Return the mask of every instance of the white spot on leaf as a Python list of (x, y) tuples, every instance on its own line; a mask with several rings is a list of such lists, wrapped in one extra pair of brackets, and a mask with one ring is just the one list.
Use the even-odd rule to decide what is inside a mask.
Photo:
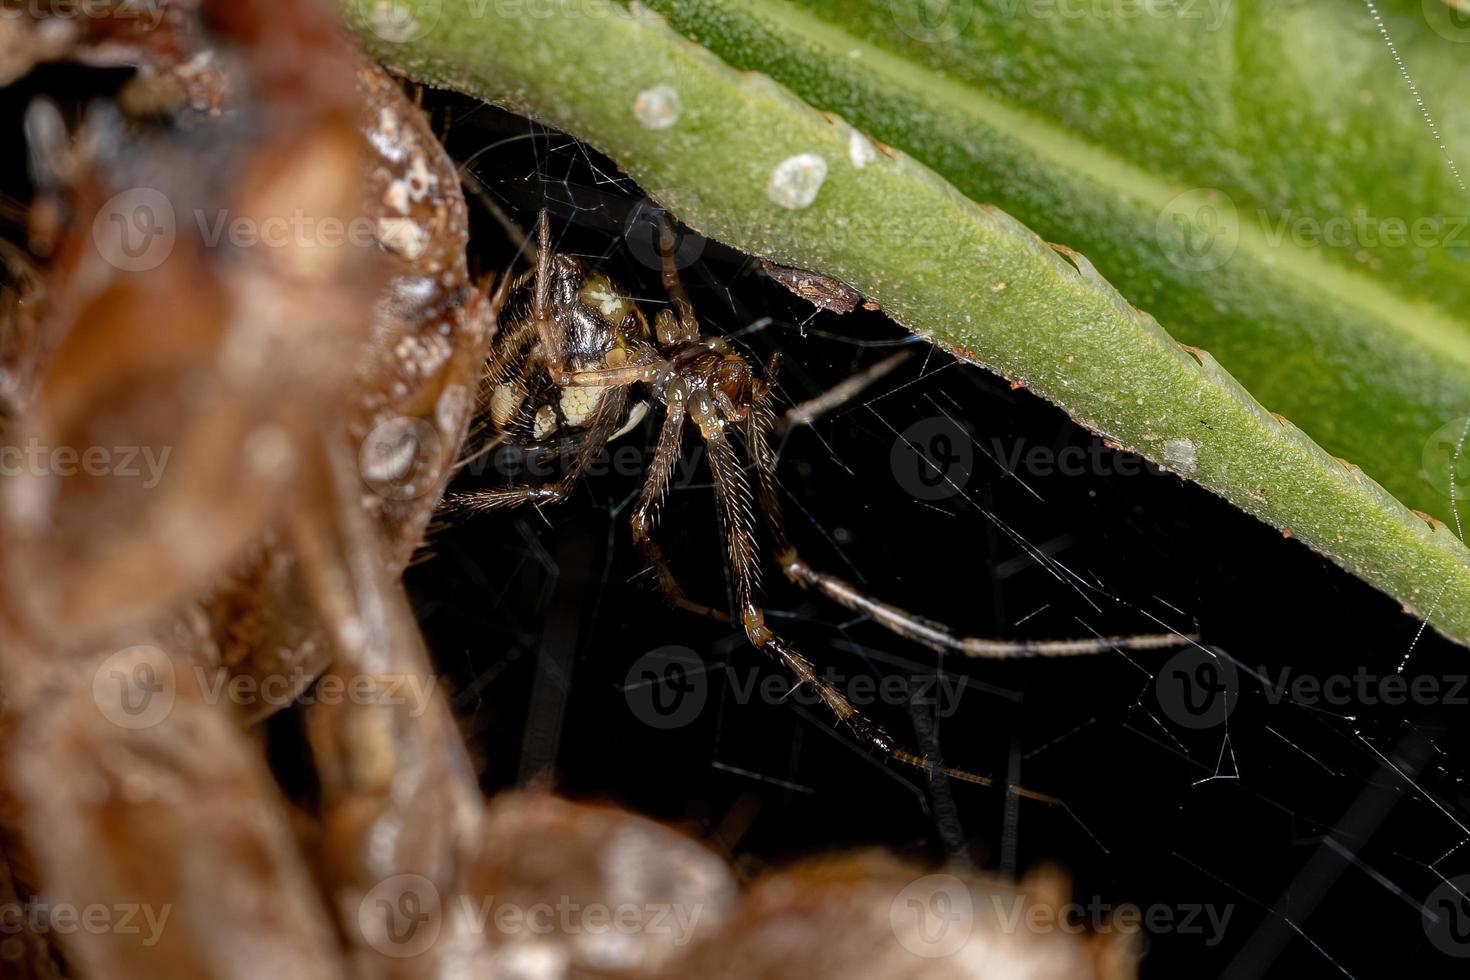
[(806, 208), (814, 202), (827, 174), (827, 163), (821, 156), (813, 153), (804, 153), (789, 157), (777, 165), (773, 171), (767, 189), (768, 197), (778, 205), (793, 210)]
[(1165, 441), (1163, 445), (1163, 452), (1165, 463), (1173, 469), (1182, 474), (1189, 475), (1193, 474), (1197, 466), (1197, 445), (1190, 439), (1171, 439)]
[(633, 104), (633, 113), (638, 122), (649, 129), (661, 130), (673, 126), (679, 119), (682, 109), (681, 102), (677, 91), (668, 85), (662, 84), (640, 92)]

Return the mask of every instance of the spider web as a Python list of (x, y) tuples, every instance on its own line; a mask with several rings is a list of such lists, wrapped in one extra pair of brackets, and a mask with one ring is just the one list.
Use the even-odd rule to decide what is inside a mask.
[[(1421, 977), (1454, 968), (1441, 922), (1470, 870), (1464, 654), (1356, 579), (1201, 490), (1113, 451), (1036, 397), (909, 336), (876, 311), (832, 314), (792, 295), (748, 257), (689, 233), (678, 252), (701, 322), (759, 363), (779, 352), (783, 403), (796, 406), (871, 372), (859, 393), (781, 435), (778, 468), (789, 530), (808, 560), (891, 602), (975, 636), (1033, 639), (1152, 633), (1198, 635), (1180, 648), (1047, 660), (988, 661), (939, 656), (766, 574), (771, 623), (847, 686), (898, 680), (862, 708), (914, 750), (995, 779), (991, 790), (906, 770), (873, 755), (749, 648), (739, 630), (665, 609), (629, 542), (625, 521), (656, 433), (656, 417), (613, 446), (606, 466), (563, 509), (512, 513), (440, 530), (410, 579), (432, 647), (457, 691), (456, 707), (490, 788), (549, 779), (571, 794), (606, 797), (684, 823), (735, 856), (760, 863), (869, 844), (1015, 874), (1049, 861), (1071, 870), (1079, 905), (1154, 910), (1144, 975), (1372, 975), (1386, 947)], [(647, 230), (658, 207), (606, 160), (576, 141), (490, 107), (436, 94), (427, 99), (475, 191), (477, 257), (484, 272), (526, 268), (485, 202), (526, 228), (547, 208), (558, 249), (605, 268), (652, 312), (665, 302)], [(707, 469), (694, 440), (687, 440), (660, 532), (688, 594), (716, 606), (726, 585)], [(679, 725), (650, 724), (640, 707), (668, 664), (703, 694), (700, 710)], [(1383, 693), (1389, 678), (1436, 687), (1436, 695), (1397, 701)], [(482, 484), (512, 478), (491, 465), (461, 477)], [(1181, 703), (1216, 691), (1200, 718)], [(1346, 696), (1327, 698), (1320, 688), (1346, 683)]]

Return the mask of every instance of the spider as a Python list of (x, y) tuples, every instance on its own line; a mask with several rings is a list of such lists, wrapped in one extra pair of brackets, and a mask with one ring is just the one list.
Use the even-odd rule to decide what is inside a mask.
[[(802, 558), (784, 528), (770, 440), (776, 421), (773, 387), (780, 356), (773, 356), (761, 372), (722, 337), (703, 335), (674, 258), (674, 231), (664, 219), (659, 236), (663, 286), (671, 304), (658, 310), (652, 326), (628, 292), (591, 264), (552, 249), (547, 211), (541, 210), (535, 229), (535, 265), (517, 277), (503, 279), (493, 301), (500, 326), (490, 347), (483, 377), (481, 411), (494, 445), (507, 442), (532, 451), (554, 437), (571, 443), (568, 467), (558, 481), (452, 493), (447, 506), (472, 513), (531, 504), (538, 507), (566, 500), (610, 441), (634, 427), (655, 404), (664, 410), (657, 443), (630, 518), (632, 540), (655, 572), (662, 596), (673, 606), (727, 623), (733, 617), (687, 598), (654, 536), (688, 420), (706, 446), (734, 593), (735, 617), (751, 644), (781, 664), (864, 743), (898, 762), (933, 769), (929, 760), (900, 748), (884, 729), (863, 716), (834, 686), (819, 677), (811, 662), (770, 625), (763, 603), (757, 520), (772, 538), (774, 562), (791, 582), (868, 617), (895, 634), (941, 652), (988, 658), (1087, 655), (1114, 649), (1156, 649), (1193, 642), (1184, 634), (1155, 634), (1035, 641), (1008, 641), (960, 636), (946, 626), (872, 597), (841, 578), (815, 568)], [(741, 464), (734, 437), (742, 440), (749, 467)]]

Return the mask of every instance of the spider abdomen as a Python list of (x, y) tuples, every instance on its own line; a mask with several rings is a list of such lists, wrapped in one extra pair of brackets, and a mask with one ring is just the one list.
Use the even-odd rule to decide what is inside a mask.
[[(632, 351), (650, 342), (646, 318), (624, 290), (603, 273), (592, 271), (573, 257), (558, 255), (552, 264), (547, 307), (548, 330), (537, 329), (534, 269), (513, 282), (499, 316), (500, 328), (492, 342), (483, 397), (486, 417), (492, 429), (515, 444), (528, 445), (582, 435), (597, 417), (598, 409), (610, 389), (598, 386), (557, 386), (548, 369), (554, 363), (576, 371), (599, 371), (625, 366)], [(630, 398), (615, 431), (619, 435), (629, 430), (647, 414), (647, 400)], [(547, 351), (545, 338), (549, 335), (554, 350)]]

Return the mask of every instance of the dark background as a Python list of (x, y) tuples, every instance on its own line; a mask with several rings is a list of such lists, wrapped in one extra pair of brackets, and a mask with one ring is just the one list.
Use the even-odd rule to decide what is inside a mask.
[[(1203, 490), (1112, 452), (1050, 404), (914, 339), (878, 312), (820, 312), (768, 278), (751, 259), (693, 236), (679, 251), (701, 320), (758, 358), (783, 353), (782, 397), (799, 403), (905, 348), (912, 356), (860, 396), (783, 441), (779, 467), (790, 529), (807, 558), (892, 601), (980, 637), (1045, 638), (1183, 630), (1216, 653), (1165, 650), (1007, 663), (937, 656), (766, 573), (773, 623), (845, 685), (884, 677), (924, 696), (937, 674), (962, 688), (937, 708), (889, 697), (865, 709), (908, 746), (937, 748), (947, 762), (1063, 800), (1058, 806), (902, 769), (870, 753), (818, 707), (747, 694), (752, 679), (786, 678), (731, 628), (664, 607), (631, 543), (625, 519), (640, 478), (628, 465), (588, 481), (569, 505), (451, 521), (407, 578), (435, 657), (456, 689), (456, 708), (489, 790), (542, 781), (575, 798), (606, 799), (684, 826), (751, 872), (824, 851), (878, 845), (927, 863), (954, 861), (1013, 874), (1053, 861), (1071, 872), (1080, 904), (1135, 903), (1156, 915), (1144, 976), (1463, 976), (1470, 951), (1470, 906), (1439, 905), (1444, 881), (1468, 872), (1465, 651), (1428, 631), (1375, 590)], [(426, 94), (451, 151), (483, 190), (527, 229), (545, 206), (562, 249), (601, 263), (654, 311), (662, 298), (645, 216), (654, 206), (606, 160), (574, 141), (470, 100)], [(661, 535), (689, 594), (718, 606), (728, 589), (707, 471), (699, 460), (680, 469)], [(1394, 675), (1409, 651), (1404, 678), (1428, 677), (1438, 693), (1390, 704), (1372, 683), (1332, 702), (1268, 695), (1281, 679)], [(477, 256), (484, 269), (502, 270), (515, 252), (478, 206)], [(1194, 687), (1203, 722), (1181, 714), (1182, 683), (1234, 673), (1236, 694)], [(657, 433), (652, 420), (613, 447), (640, 466)], [(1060, 473), (1024, 462), (1069, 447), (1080, 464)], [(509, 478), (492, 464), (457, 488), (503, 484)], [(1190, 910), (1203, 905), (1230, 915), (1222, 934)], [(1426, 931), (1425, 903), (1445, 914), (1436, 946)], [(936, 469), (959, 491), (931, 498)]]
[[(1166, 650), (1053, 660), (971, 661), (932, 654), (766, 573), (772, 622), (845, 686), (882, 679), (924, 696), (940, 675), (959, 697), (936, 706), (890, 697), (864, 707), (905, 745), (1063, 802), (1051, 804), (907, 770), (873, 755), (809, 701), (748, 694), (788, 680), (732, 629), (664, 606), (631, 543), (625, 519), (655, 432), (652, 419), (616, 443), (613, 471), (592, 479), (563, 507), (445, 520), (406, 579), (487, 791), (543, 783), (577, 799), (608, 800), (680, 825), (730, 857), (744, 874), (832, 850), (881, 845), (928, 866), (950, 861), (1013, 875), (1052, 861), (1069, 870), (1083, 906), (1139, 905), (1155, 915), (1144, 976), (1463, 976), (1470, 951), (1470, 906), (1439, 905), (1434, 891), (1470, 868), (1466, 656), (1365, 584), (1199, 488), (1109, 451), (1050, 404), (912, 338), (878, 312), (822, 313), (769, 279), (746, 256), (694, 237), (680, 248), (701, 321), (759, 359), (783, 353), (782, 397), (802, 402), (904, 349), (909, 359), (861, 395), (783, 441), (779, 468), (790, 529), (807, 558), (890, 600), (978, 637), (1049, 638), (1178, 630), (1197, 634), (1214, 655)], [(539, 208), (550, 209), (559, 248), (602, 263), (653, 311), (662, 298), (648, 234), (650, 203), (604, 159), (574, 141), (463, 98), (423, 93), (438, 126), (480, 190), (529, 229)], [(706, 468), (690, 455), (667, 505), (662, 539), (691, 596), (720, 606), (728, 588)], [(1434, 682), (1440, 694), (1401, 705), (1355, 694), (1334, 704), (1267, 695), (1283, 669), (1310, 681), (1360, 671), (1392, 676), (1412, 649), (1402, 674)], [(68, 91), (76, 76), (50, 68), (0, 94), (4, 189), (19, 203), (27, 198), (19, 114), (35, 91)], [(515, 261), (515, 250), (484, 208), (474, 204), (476, 264), (497, 273)], [(1081, 454), (1066, 473), (1024, 462), (1067, 449)], [(493, 462), (456, 485), (459, 490), (506, 481)], [(1234, 675), (1234, 697), (1182, 684)], [(87, 72), (84, 90), (111, 87), (122, 74)], [(1436, 943), (1426, 929), (1425, 907), (1445, 915)], [(1221, 935), (1194, 908), (1230, 914)], [(1202, 717), (1180, 711), (1181, 694), (1201, 696)], [(957, 492), (933, 494), (937, 471)]]

